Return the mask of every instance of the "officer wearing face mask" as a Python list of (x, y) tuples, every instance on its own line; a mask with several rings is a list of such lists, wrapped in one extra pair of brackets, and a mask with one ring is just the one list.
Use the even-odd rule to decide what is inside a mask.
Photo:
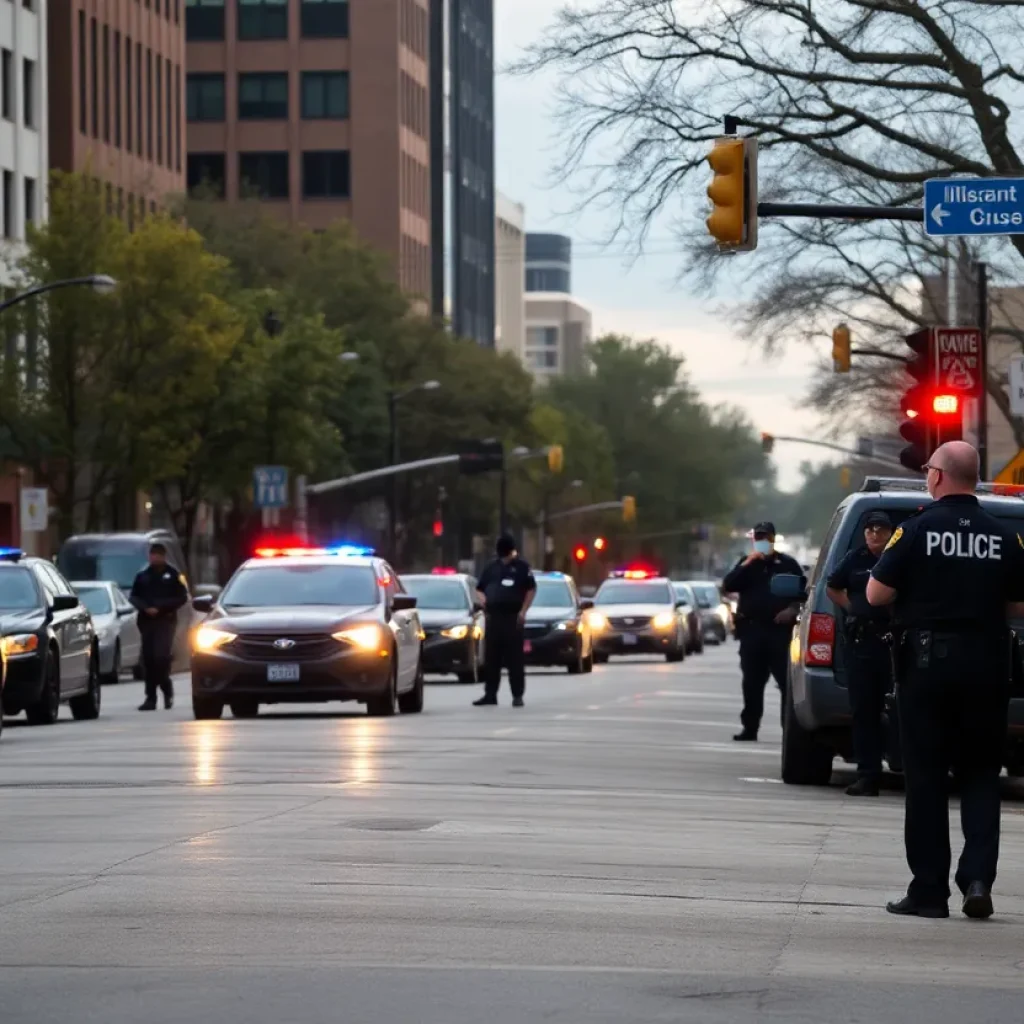
[(722, 585), (724, 591), (737, 594), (736, 634), (739, 641), (743, 699), (742, 730), (732, 738), (740, 742), (756, 741), (764, 710), (764, 691), (770, 676), (775, 679), (785, 702), (789, 646), (793, 626), (799, 607), (788, 600), (773, 596), (770, 589), (772, 576), (782, 574), (803, 575), (803, 571), (796, 559), (775, 550), (776, 529), (771, 522), (760, 522), (753, 529), (753, 551), (739, 561), (724, 579)]
[(828, 578), (826, 591), (830, 599), (844, 611), (845, 667), (853, 719), (853, 744), (858, 766), (858, 780), (845, 791), (852, 796), (878, 796), (885, 742), (883, 723), (886, 695), (891, 685), (891, 651), (886, 639), (892, 629), (889, 609), (869, 605), (866, 594), (867, 582), (894, 529), (886, 512), (878, 510), (867, 515), (864, 533), (865, 544), (850, 551)]
[(962, 912), (970, 918), (988, 918), (993, 912), (991, 889), (996, 876), (1000, 827), (1000, 771), (1006, 737), (1011, 674), (1011, 640), (1008, 619), (1024, 618), (1024, 541), (1007, 523), (982, 509), (974, 493), (979, 473), (978, 451), (963, 441), (940, 445), (926, 466), (928, 491), (935, 500), (897, 529), (872, 572), (865, 594), (871, 606), (891, 606), (899, 636), (895, 662), (906, 793), (904, 834), (908, 864), (913, 876), (906, 896), (887, 905), (889, 913), (932, 918), (948, 917), (950, 850), (948, 812), (948, 773), (952, 767), (959, 787), (964, 848), (954, 878), (963, 896)]

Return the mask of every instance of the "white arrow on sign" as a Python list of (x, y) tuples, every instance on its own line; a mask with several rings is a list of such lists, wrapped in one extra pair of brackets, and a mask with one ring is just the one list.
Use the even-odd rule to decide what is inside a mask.
[(945, 218), (949, 215), (949, 211), (944, 210), (940, 202), (934, 206), (931, 212), (932, 217), (941, 228), (942, 225)]

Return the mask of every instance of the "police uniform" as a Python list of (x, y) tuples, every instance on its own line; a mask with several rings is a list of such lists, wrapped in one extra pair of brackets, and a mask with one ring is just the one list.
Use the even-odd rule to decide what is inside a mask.
[(503, 666), (508, 672), (510, 688), (514, 699), (522, 699), (525, 689), (525, 664), (523, 631), (518, 622), (518, 618), (528, 595), (537, 586), (529, 564), (518, 556), (507, 561), (497, 558), (484, 568), (476, 587), (486, 597), (485, 614), (485, 700), (496, 700)]
[[(148, 566), (136, 575), (130, 595), (131, 604), (139, 611), (138, 624), (141, 633), (146, 695), (147, 703), (155, 703), (158, 687), (169, 701), (173, 696), (173, 688), (170, 676), (178, 611), (189, 599), (184, 579), (178, 570), (167, 562), (163, 567)], [(151, 616), (145, 613), (148, 608), (157, 608), (157, 615)]]
[(995, 880), (999, 845), (1000, 815), (999, 775), (1006, 736), (1011, 669), (1006, 603), (1024, 600), (1024, 543), (1000, 521), (982, 509), (975, 495), (948, 495), (906, 520), (896, 531), (871, 574), (877, 581), (898, 591), (892, 608), (899, 639), (896, 660), (897, 688), (906, 787), (905, 836), (907, 859), (913, 878), (906, 898), (887, 907), (891, 912), (948, 915), (950, 852), (948, 813), (948, 773), (952, 767), (959, 785), (964, 846), (954, 880), (963, 893), (979, 883), (987, 893)]
[[(744, 706), (741, 715), (742, 733), (736, 738), (753, 739), (757, 736), (764, 710), (764, 690), (770, 676), (774, 678), (782, 693), (784, 709), (792, 623), (782, 624), (775, 622), (776, 615), (792, 606), (792, 601), (771, 595), (771, 577), (781, 574), (804, 575), (800, 564), (790, 556), (777, 551), (772, 552), (745, 565), (742, 557), (723, 580), (722, 590), (738, 594), (736, 618), (736, 635), (739, 641)], [(771, 524), (759, 524), (755, 532), (762, 526), (771, 528)], [(767, 531), (774, 535), (774, 527)]]
[[(853, 744), (860, 779), (870, 788), (877, 787), (881, 773), (885, 742), (883, 723), (886, 696), (892, 685), (891, 651), (887, 638), (891, 630), (891, 611), (887, 608), (871, 606), (866, 597), (867, 582), (879, 556), (872, 554), (866, 544), (849, 552), (827, 579), (827, 588), (846, 592), (850, 607), (844, 621), (844, 662), (853, 720)], [(869, 516), (867, 525), (892, 525), (885, 513)]]

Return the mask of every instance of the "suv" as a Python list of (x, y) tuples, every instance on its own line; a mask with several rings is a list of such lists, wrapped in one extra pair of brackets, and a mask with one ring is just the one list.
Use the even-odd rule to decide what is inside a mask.
[[(798, 594), (806, 602), (791, 643), (782, 750), (782, 778), (785, 783), (801, 785), (828, 785), (835, 755), (853, 761), (850, 703), (844, 669), (842, 620), (845, 613), (826, 596), (826, 578), (851, 549), (862, 544), (866, 518), (871, 511), (886, 511), (895, 527), (931, 501), (923, 481), (901, 478), (867, 477), (861, 490), (845, 498), (834, 513), (816, 562), (804, 589), (796, 576), (775, 576), (772, 590), (787, 597)], [(981, 484), (977, 491), (982, 507), (1024, 536), (1024, 497), (1015, 488)], [(1008, 737), (1004, 748), (1003, 763), (1013, 775), (1024, 772), (1024, 697), (1014, 697), (1010, 704)], [(888, 749), (885, 756), (891, 767), (898, 758), (898, 751)]]

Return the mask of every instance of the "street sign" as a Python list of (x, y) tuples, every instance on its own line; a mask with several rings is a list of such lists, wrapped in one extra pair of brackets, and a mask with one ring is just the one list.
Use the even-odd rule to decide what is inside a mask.
[(924, 222), (926, 234), (933, 236), (968, 236), (1024, 234), (1024, 178), (955, 178), (926, 180), (924, 195)]
[(1010, 409), (1012, 414), (1018, 416), (1024, 416), (1024, 356), (1018, 356), (1011, 359), (1009, 365), (1009, 389)]
[(48, 500), (48, 492), (46, 488), (22, 488), (20, 502), (20, 523), (22, 532), (42, 532), (48, 528), (49, 513)]
[(288, 506), (288, 467), (276, 466), (259, 466), (254, 469), (253, 484), (253, 499), (256, 507), (266, 509), (279, 509)]
[(995, 477), (994, 483), (1009, 484), (1016, 484), (1020, 485), (1024, 484), (1024, 449), (1022, 449), (1011, 459)]
[(975, 396), (981, 393), (981, 355), (982, 339), (980, 329), (975, 327), (938, 327), (934, 329), (937, 376), (938, 387), (944, 391), (953, 391), (966, 396)]

